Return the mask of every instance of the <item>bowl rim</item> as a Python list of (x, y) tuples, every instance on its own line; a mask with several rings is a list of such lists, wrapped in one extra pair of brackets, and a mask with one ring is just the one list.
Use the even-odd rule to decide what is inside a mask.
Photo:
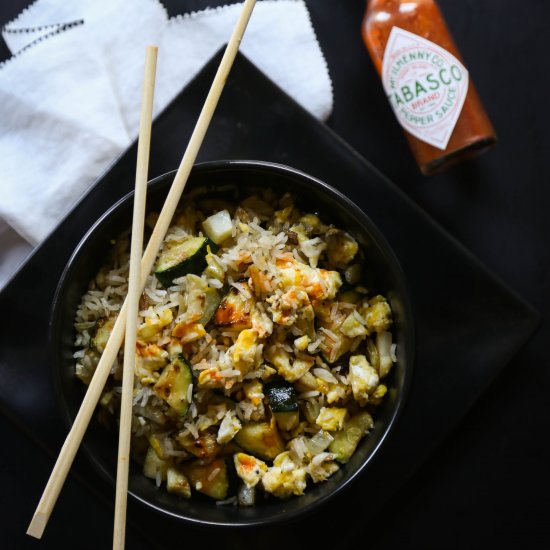
[[(344, 194), (325, 182), (300, 170), (283, 164), (259, 160), (216, 160), (197, 163), (193, 166), (190, 175), (235, 169), (265, 171), (303, 180), (308, 185), (320, 188), (322, 192), (331, 196), (355, 214), (355, 218), (365, 222), (365, 229), (384, 254), (397, 281), (401, 291), (400, 300), (402, 304), (405, 341), (406, 368), (404, 373), (401, 391), (376, 443), (363, 462), (355, 469), (347, 473), (346, 477), (329, 492), (321, 495), (307, 506), (261, 518), (250, 518), (225, 522), (198, 518), (173, 512), (142, 497), (129, 488), (128, 493), (133, 499), (157, 514), (168, 516), (188, 524), (199, 527), (235, 528), (265, 526), (294, 521), (311, 513), (348, 487), (354, 481), (365, 472), (368, 466), (378, 454), (381, 448), (394, 428), (401, 414), (410, 391), (416, 355), (416, 327), (414, 309), (407, 279), (395, 253), (378, 227), (367, 214)], [(72, 425), (74, 418), (63, 392), (60, 373), (56, 365), (56, 340), (54, 336), (55, 320), (60, 317), (58, 312), (65, 284), (82, 249), (96, 230), (112, 213), (133, 197), (135, 190), (131, 190), (108, 208), (86, 232), (79, 242), (65, 265), (54, 294), (48, 326), (48, 349), (51, 357), (50, 366), (57, 406), (68, 427)], [(114, 485), (114, 480), (93, 452), (84, 438), (81, 445), (86, 457), (106, 481)], [(148, 190), (175, 176), (177, 170), (171, 170), (147, 181)]]

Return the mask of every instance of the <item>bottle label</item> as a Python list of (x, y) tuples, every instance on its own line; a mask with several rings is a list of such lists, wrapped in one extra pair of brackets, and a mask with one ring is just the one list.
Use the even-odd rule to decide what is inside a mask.
[(383, 61), (382, 78), (384, 87), (397, 118), (404, 129), (417, 138), (441, 150), (445, 150), (462, 110), (468, 89), (469, 81), (468, 71), (455, 56), (436, 44), (417, 35), (393, 26), (386, 48)]

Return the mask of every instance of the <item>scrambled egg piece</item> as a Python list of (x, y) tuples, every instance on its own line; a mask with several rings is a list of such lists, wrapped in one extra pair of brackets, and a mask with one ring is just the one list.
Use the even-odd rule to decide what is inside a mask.
[(358, 244), (352, 236), (341, 230), (333, 228), (327, 232), (325, 239), (327, 244), (327, 259), (333, 264), (337, 266), (342, 267), (350, 263), (358, 252), (359, 248)]
[(252, 264), (249, 268), (249, 273), (250, 277), (248, 283), (255, 295), (255, 296), (260, 297), (269, 293), (272, 291), (272, 286), (269, 275), (262, 271), (257, 267)]
[(155, 344), (144, 344), (141, 342), (137, 342), (136, 347), (136, 367), (139, 372), (140, 367), (148, 370), (149, 371), (156, 371), (163, 367), (168, 363), (169, 355), (167, 351)]
[(366, 336), (368, 333), (366, 326), (360, 322), (355, 313), (351, 313), (344, 321), (340, 327), (340, 331), (346, 336), (350, 338), (355, 338), (359, 336)]
[(292, 364), (278, 369), (279, 374), (289, 382), (293, 382), (297, 380), (306, 374), (310, 370), (313, 365), (315, 361), (313, 357), (304, 356), (304, 357), (295, 359)]
[(326, 394), (328, 404), (331, 404), (340, 400), (343, 400), (348, 394), (348, 389), (343, 384), (339, 383), (340, 384), (329, 384), (329, 388)]
[(225, 415), (220, 425), (217, 436), (217, 444), (223, 444), (228, 443), (237, 433), (242, 427), (241, 421), (237, 418), (235, 411), (228, 411)]
[(278, 295), (272, 295), (266, 300), (270, 305), (270, 309), (272, 316), (274, 322), (280, 325), (289, 326), (296, 324), (299, 312), (306, 306), (310, 304), (309, 295), (303, 290), (292, 288), (280, 296)]
[(237, 475), (243, 480), (247, 487), (254, 487), (259, 483), (263, 476), (268, 470), (266, 463), (259, 459), (253, 456), (241, 452), (234, 455), (234, 462)]
[(198, 377), (198, 387), (203, 388), (225, 388), (225, 381), (224, 377), (220, 375), (218, 367), (211, 367), (201, 371)]
[(280, 284), (283, 291), (292, 287), (297, 287), (305, 290), (311, 299), (318, 300), (334, 299), (342, 283), (339, 272), (314, 268), (298, 262), (293, 256), (288, 255), (277, 260), (277, 266), (280, 270)]
[(143, 323), (137, 328), (137, 336), (139, 339), (146, 340), (151, 338), (161, 332), (163, 328), (169, 325), (173, 319), (173, 314), (170, 308), (166, 308), (160, 315), (152, 317), (147, 317)]
[(308, 372), (315, 362), (314, 358), (309, 356), (305, 356), (297, 358), (291, 363), (290, 355), (283, 347), (272, 345), (267, 347), (264, 353), (266, 359), (277, 368), (278, 374), (290, 382), (294, 382), (302, 377)]
[(311, 339), (306, 335), (304, 335), (294, 340), (294, 347), (299, 351), (305, 351), (311, 341)]
[(371, 332), (380, 332), (387, 331), (390, 327), (392, 322), (390, 306), (384, 298), (380, 296), (377, 296), (368, 302), (368, 307), (362, 313), (366, 321), (367, 329)]
[(369, 397), (370, 404), (371, 403), (375, 405), (379, 405), (382, 401), (388, 390), (387, 386), (383, 385), (385, 384), (380, 384)]
[(369, 400), (369, 396), (377, 387), (379, 383), (379, 376), (377, 372), (370, 364), (364, 355), (358, 355), (350, 357), (349, 370), (349, 376), (354, 397), (360, 404), (364, 404)]
[(253, 329), (245, 329), (240, 332), (234, 347), (232, 357), (234, 365), (244, 375), (254, 366), (257, 348), (257, 341), (258, 333)]
[(327, 246), (319, 237), (309, 239), (305, 240), (299, 238), (299, 243), (300, 249), (304, 255), (308, 258), (310, 266), (316, 268), (318, 264), (321, 253), (325, 250)]
[(279, 370), (282, 369), (290, 369), (290, 354), (282, 347), (274, 344), (266, 347), (264, 351), (264, 356), (266, 360)]
[(299, 496), (303, 493), (306, 487), (306, 470), (296, 465), (292, 460), (288, 451), (284, 451), (275, 458), (273, 467), (269, 468), (262, 478), (262, 484), (265, 491), (270, 493), (279, 498), (287, 498), (293, 495)]
[(243, 389), (246, 397), (252, 404), (256, 406), (260, 404), (264, 398), (263, 387), (260, 381), (256, 380), (251, 381), (251, 382), (244, 384)]
[(316, 424), (326, 431), (333, 431), (342, 430), (344, 426), (344, 423), (348, 413), (347, 409), (332, 407), (322, 407), (316, 420)]
[(182, 344), (187, 344), (204, 337), (206, 335), (206, 331), (203, 325), (199, 323), (191, 322), (192, 323), (185, 322), (181, 322), (176, 325), (172, 331), (172, 336), (176, 337), (181, 339)]
[(273, 322), (270, 317), (266, 313), (255, 308), (252, 314), (251, 321), (252, 327), (257, 333), (259, 338), (265, 338), (272, 334), (273, 330)]
[(334, 462), (335, 454), (324, 452), (313, 457), (313, 458), (306, 468), (307, 472), (315, 483), (324, 481), (339, 469), (339, 466)]
[(183, 350), (182, 344), (180, 340), (176, 338), (171, 338), (169, 343), (167, 345), (167, 350), (170, 357), (173, 358), (181, 354)]

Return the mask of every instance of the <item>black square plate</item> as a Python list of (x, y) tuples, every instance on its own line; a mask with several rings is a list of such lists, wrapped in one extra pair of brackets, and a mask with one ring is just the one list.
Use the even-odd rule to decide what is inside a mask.
[[(342, 525), (339, 547), (354, 546), (368, 539), (369, 524), (367, 520), (403, 483), (450, 431), (537, 327), (538, 315), (493, 275), (406, 196), (328, 128), (308, 114), (243, 57), (238, 57), (207, 135), (199, 160), (243, 159), (266, 160), (291, 165), (327, 182), (348, 196), (370, 216), (386, 236), (406, 273), (416, 311), (417, 331), (417, 357), (414, 378), (407, 404), (390, 440), (367, 474), (341, 495), (304, 520), (292, 533), (293, 542), (306, 544), (319, 525)], [(0, 354), (0, 408), (52, 455), (59, 451), (66, 429), (58, 414), (46, 352), (49, 316), (52, 298), (61, 273), (74, 248), (91, 225), (107, 208), (133, 188), (136, 145), (123, 154), (29, 259), (0, 294), (0, 311), (9, 313), (9, 323), (2, 322)], [(219, 53), (154, 122), (150, 171), (151, 178), (177, 168), (220, 59)], [(155, 547), (173, 546), (174, 541), (196, 537), (202, 543), (218, 543), (233, 549), (245, 541), (251, 546), (286, 548), (290, 547), (288, 530), (252, 530), (245, 533), (197, 532), (165, 518), (145, 514), (140, 506), (131, 504), (128, 517), (136, 524), (147, 525)], [(74, 471), (112, 501), (115, 491), (102, 482), (86, 461), (77, 461)], [(110, 525), (93, 526), (109, 531)], [(85, 502), (79, 502), (82, 512), (86, 509)], [(37, 454), (33, 460), (45, 459)]]

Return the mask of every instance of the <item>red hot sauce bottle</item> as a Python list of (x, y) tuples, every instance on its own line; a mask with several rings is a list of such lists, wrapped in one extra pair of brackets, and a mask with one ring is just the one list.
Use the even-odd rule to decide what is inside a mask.
[(453, 164), (489, 148), (496, 143), (496, 135), (439, 9), (434, 0), (369, 0), (362, 26), (362, 36), (381, 79), (385, 90), (398, 121), (404, 129), (411, 148), (422, 172), (427, 176), (442, 171)]

